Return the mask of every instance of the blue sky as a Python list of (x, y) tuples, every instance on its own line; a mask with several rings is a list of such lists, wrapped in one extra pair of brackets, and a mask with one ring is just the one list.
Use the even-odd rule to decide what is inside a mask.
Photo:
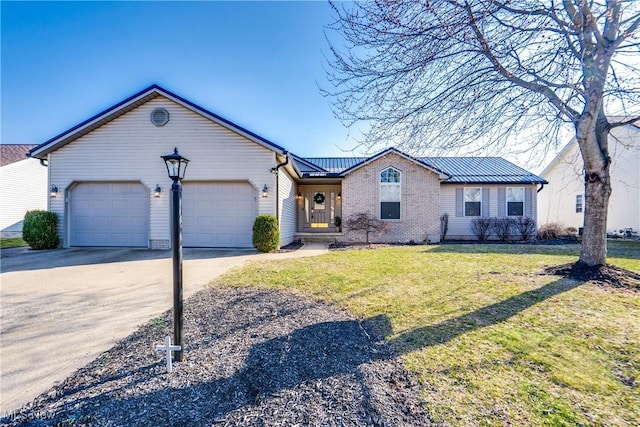
[(323, 52), (328, 52), (323, 28), (332, 21), (330, 6), (325, 2), (1, 2), (1, 143), (39, 144), (148, 86), (155, 83), (300, 155), (307, 156), (325, 156), (346, 155), (341, 149), (353, 148), (354, 144), (347, 130), (333, 117), (328, 100), (321, 96), (318, 86), (325, 83)]

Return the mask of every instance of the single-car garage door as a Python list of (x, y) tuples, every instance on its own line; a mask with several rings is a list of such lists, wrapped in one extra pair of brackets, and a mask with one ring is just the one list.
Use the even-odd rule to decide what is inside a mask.
[(79, 183), (70, 190), (70, 246), (109, 246), (132, 247), (148, 247), (149, 241), (149, 191), (140, 183)]
[(248, 182), (201, 182), (197, 183), (183, 183), (182, 201), (183, 205), (183, 247), (252, 247), (252, 231), (253, 223), (257, 214), (257, 201), (256, 190)]

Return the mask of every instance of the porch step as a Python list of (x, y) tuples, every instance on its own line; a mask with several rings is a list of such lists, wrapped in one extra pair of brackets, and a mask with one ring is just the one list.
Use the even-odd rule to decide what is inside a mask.
[(299, 240), (303, 243), (333, 243), (337, 240), (340, 240), (343, 234), (341, 233), (296, 233), (295, 238), (297, 240)]

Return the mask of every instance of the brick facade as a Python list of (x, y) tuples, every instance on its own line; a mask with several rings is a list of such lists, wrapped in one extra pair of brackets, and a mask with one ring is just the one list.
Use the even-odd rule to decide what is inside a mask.
[[(429, 169), (415, 162), (394, 153), (389, 153), (347, 174), (342, 185), (343, 216), (346, 221), (351, 215), (367, 212), (379, 219), (380, 215), (380, 173), (388, 167), (393, 167), (401, 172), (401, 195), (400, 220), (388, 220), (391, 229), (383, 235), (372, 234), (370, 238), (372, 242), (396, 243), (417, 242), (439, 242), (440, 234), (440, 181), (438, 175)], [(350, 242), (360, 242), (365, 240), (364, 232), (351, 232), (345, 226), (343, 239)]]

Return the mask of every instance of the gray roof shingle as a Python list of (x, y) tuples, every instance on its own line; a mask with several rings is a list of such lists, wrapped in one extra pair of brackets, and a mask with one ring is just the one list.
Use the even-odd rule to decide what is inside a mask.
[(28, 151), (37, 145), (21, 144), (0, 144), (0, 166), (5, 166), (12, 163), (27, 159), (27, 155)]

